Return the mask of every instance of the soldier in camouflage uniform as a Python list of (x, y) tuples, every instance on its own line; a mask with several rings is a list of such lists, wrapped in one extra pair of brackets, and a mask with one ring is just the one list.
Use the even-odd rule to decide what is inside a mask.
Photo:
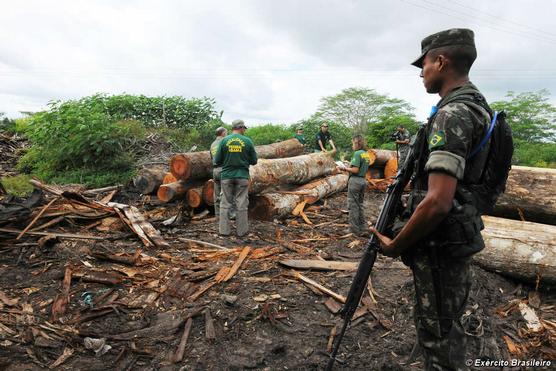
[(399, 156), (398, 159), (398, 167), (401, 168), (405, 162), (405, 158), (406, 159), (409, 152), (410, 134), (408, 130), (403, 127), (405, 126), (399, 125), (397, 129), (396, 142), (398, 149)]
[(483, 226), (471, 193), (467, 190), (469, 185), (479, 183), (488, 153), (487, 145), (474, 157), (469, 156), (485, 135), (491, 119), (490, 110), (481, 93), (468, 79), (468, 72), (476, 57), (473, 31), (466, 29), (449, 29), (429, 36), (422, 41), (422, 55), (412, 64), (422, 69), (421, 76), (428, 93), (438, 93), (441, 99), (433, 111), (425, 128), (420, 131), (412, 149), (417, 152), (416, 172), (412, 191), (402, 219), (402, 227), (393, 240), (371, 229), (380, 238), (383, 254), (394, 257), (401, 255), (404, 262), (410, 266), (413, 272), (416, 298), (414, 312), (418, 342), (424, 353), (426, 370), (466, 370), (465, 333), (461, 323), (461, 318), (467, 302), (471, 282), (470, 261), (472, 255), (485, 247), (480, 232)]

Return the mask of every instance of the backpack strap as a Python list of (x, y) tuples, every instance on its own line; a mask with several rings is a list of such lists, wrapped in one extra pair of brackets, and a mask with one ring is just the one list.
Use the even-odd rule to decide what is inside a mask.
[(480, 143), (475, 147), (467, 158), (468, 159), (470, 159), (474, 157), (486, 144), (490, 138), (497, 121), (498, 113), (499, 112), (495, 111), (488, 130), (486, 134)]

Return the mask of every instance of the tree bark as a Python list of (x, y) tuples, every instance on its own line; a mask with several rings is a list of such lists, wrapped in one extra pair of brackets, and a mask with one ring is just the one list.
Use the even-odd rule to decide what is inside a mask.
[(513, 166), (510, 172), (505, 193), (501, 195), (492, 214), (496, 216), (504, 217), (521, 220), (519, 210), (521, 210), (524, 220), (529, 221), (540, 222), (546, 224), (556, 225), (556, 169), (538, 168), (517, 166)]
[[(191, 152), (174, 155), (170, 160), (170, 170), (176, 179), (186, 180), (187, 179), (204, 179), (212, 177), (212, 164), (209, 151), (204, 151), (200, 152)], [(291, 157), (303, 153), (303, 147), (297, 139), (293, 138), (288, 140), (267, 145), (255, 146), (258, 158), (270, 158)]]
[(556, 283), (556, 226), (545, 225), (536, 223), (517, 221), (486, 216), (482, 218), (486, 227), (482, 232), (486, 247), (485, 249), (473, 257), (474, 262), (485, 269), (501, 273), (525, 281), (534, 282), (539, 278), (542, 283)]
[(336, 165), (334, 161), (330, 155), (323, 152), (281, 159), (260, 160), (258, 164), (250, 168), (250, 176), (251, 180), (250, 187), (250, 193), (258, 193), (265, 189), (275, 186), (287, 184), (304, 184), (317, 177), (330, 174), (335, 171)]
[(290, 192), (274, 193), (267, 193), (250, 197), (250, 217), (261, 220), (270, 220), (277, 218), (288, 216), (300, 202), (306, 202), (310, 204), (333, 193), (346, 189), (348, 178), (347, 174), (336, 174), (325, 178), (316, 180)]
[(164, 177), (167, 173), (167, 167), (159, 166), (160, 167), (146, 168), (140, 170), (137, 176), (133, 179), (133, 183), (134, 187), (139, 193), (144, 194), (150, 194), (156, 192), (158, 188), (163, 182)]

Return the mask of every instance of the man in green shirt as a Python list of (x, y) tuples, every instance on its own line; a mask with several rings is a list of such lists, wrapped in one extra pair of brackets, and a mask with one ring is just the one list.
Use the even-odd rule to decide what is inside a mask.
[(363, 211), (363, 205), (366, 186), (366, 181), (365, 177), (370, 163), (370, 159), (368, 153), (365, 148), (365, 142), (362, 135), (355, 135), (352, 139), (352, 149), (355, 151), (352, 158), (351, 163), (349, 168), (343, 167), (338, 167), (338, 170), (346, 171), (350, 174), (348, 182), (348, 203), (350, 231), (358, 236), (368, 236), (367, 227)]
[(242, 120), (235, 120), (232, 124), (232, 134), (223, 138), (219, 145), (213, 161), (214, 167), (222, 166), (221, 177), (222, 198), (220, 204), (219, 234), (223, 236), (229, 236), (231, 232), (229, 211), (233, 204), (236, 208), (236, 232), (238, 237), (243, 237), (247, 235), (249, 227), (248, 224), (248, 204), (249, 166), (257, 164), (257, 156), (254, 145), (250, 138), (244, 136), (246, 126)]
[[(221, 196), (221, 186), (220, 179), (222, 168), (214, 166), (213, 169), (214, 193), (214, 206), (215, 216), (219, 219), (219, 211)], [(227, 136), (227, 129), (223, 127), (218, 127), (215, 132), (216, 138), (213, 142), (210, 147), (210, 156), (213, 161), (217, 152), (219, 145), (223, 138)]]
[(296, 132), (297, 133), (293, 136), (303, 145), (307, 144), (306, 143), (306, 140), (303, 134), (303, 127), (297, 127)]

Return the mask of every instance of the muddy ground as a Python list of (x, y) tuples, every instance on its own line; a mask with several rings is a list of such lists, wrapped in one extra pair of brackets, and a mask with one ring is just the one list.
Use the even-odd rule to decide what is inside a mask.
[[(322, 369), (328, 360), (327, 345), (332, 328), (341, 320), (323, 304), (329, 297), (292, 277), (290, 269), (280, 266), (277, 261), (288, 258), (358, 261), (366, 239), (346, 235), (347, 219), (345, 210), (346, 193), (340, 193), (326, 200), (321, 209), (307, 215), (314, 225), (306, 225), (301, 218), (270, 222), (252, 221), (250, 240), (224, 239), (216, 234), (215, 221), (210, 214), (199, 220), (183, 220), (174, 226), (164, 226), (161, 221), (177, 213), (178, 204), (161, 205), (132, 193), (120, 192), (115, 201), (137, 205), (170, 244), (170, 248), (145, 248), (136, 236), (117, 228), (103, 232), (88, 227), (92, 221), (65, 221), (52, 229), (60, 232), (88, 234), (107, 238), (100, 241), (61, 239), (53, 244), (38, 245), (38, 236), (27, 236), (18, 241), (6, 234), (0, 236), (0, 290), (5, 299), (0, 309), (0, 368), (8, 370), (37, 370), (52, 367), (65, 351), (66, 355), (57, 370), (313, 370)], [(555, 321), (556, 295), (548, 288), (535, 288), (474, 267), (475, 279), (464, 322), (469, 338), (468, 359), (542, 359), (555, 352), (547, 335), (527, 333), (523, 319), (511, 300), (528, 300), (542, 319)], [(412, 318), (412, 273), (399, 262), (380, 256), (371, 278), (377, 301), (372, 310), (354, 322), (344, 338), (336, 368), (348, 370), (422, 370), (421, 356), (409, 363), (407, 359), (415, 342), (415, 330)], [(64, 315), (56, 321), (52, 319), (52, 302), (61, 291), (65, 270), (68, 266), (75, 270), (86, 269), (117, 275), (122, 281), (114, 285), (89, 282), (83, 277), (71, 280), (69, 300)], [(301, 271), (305, 275), (339, 294), (347, 295), (353, 272), (331, 271)], [(197, 298), (199, 290), (212, 282), (219, 268), (232, 265), (245, 245), (253, 250), (230, 281), (217, 283)], [(175, 363), (175, 354), (183, 334), (185, 317), (208, 307), (214, 325), (215, 339), (207, 339), (206, 311), (193, 317), (183, 359)], [(142, 253), (136, 264), (126, 265), (92, 256), (96, 253), (134, 255), (139, 249)], [(384, 195), (379, 193), (368, 193), (365, 204), (368, 218), (374, 220)], [(98, 356), (85, 346), (85, 337), (104, 340), (110, 349)], [(184, 242), (181, 238), (204, 241), (235, 250), (226, 252), (196, 243)], [(510, 353), (510, 344), (517, 344), (518, 348)]]

